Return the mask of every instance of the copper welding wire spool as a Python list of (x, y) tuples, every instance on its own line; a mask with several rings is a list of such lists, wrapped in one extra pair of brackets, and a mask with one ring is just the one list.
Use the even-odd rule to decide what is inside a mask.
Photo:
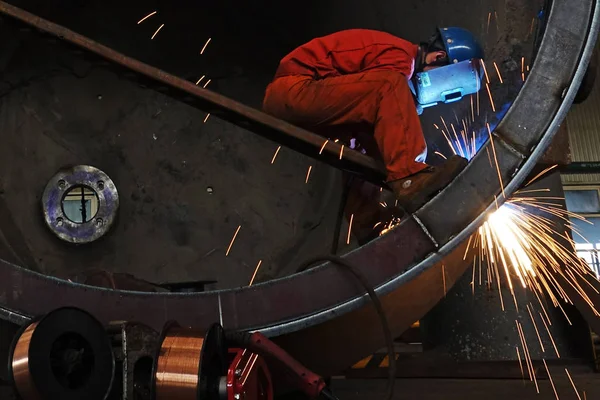
[(223, 337), (222, 328), (213, 327), (205, 334), (199, 331), (180, 327), (174, 322), (167, 323), (161, 335), (161, 343), (158, 355), (155, 359), (153, 374), (153, 400), (193, 400), (218, 398), (218, 382), (220, 377), (226, 374), (226, 365), (225, 360), (226, 350)]
[(114, 376), (114, 358), (111, 345), (103, 326), (89, 314), (81, 310), (69, 307), (55, 310), (25, 326), (18, 332), (11, 347), (9, 361), (9, 375), (19, 397), (24, 400), (43, 400), (50, 399), (73, 400), (79, 399), (94, 400), (106, 400), (111, 389)]
[(12, 351), (13, 356), (9, 363), (9, 367), (13, 381), (13, 385), (22, 398), (28, 400), (39, 400), (41, 397), (31, 378), (28, 366), (28, 357), (29, 345), (34, 331), (39, 322), (34, 322), (29, 325), (23, 327), (17, 335)]

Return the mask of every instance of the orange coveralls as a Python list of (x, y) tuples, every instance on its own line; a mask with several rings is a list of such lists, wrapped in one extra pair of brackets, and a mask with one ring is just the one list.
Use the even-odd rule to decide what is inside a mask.
[(426, 144), (408, 81), (412, 77), (418, 46), (387, 33), (372, 30), (354, 29), (340, 32), (312, 40), (296, 49), (282, 59), (273, 81), (267, 88), (263, 105), (264, 111), (287, 121), (332, 138), (329, 129), (355, 125), (366, 125), (371, 128), (380, 153), (387, 168), (389, 181), (403, 178), (425, 169)]

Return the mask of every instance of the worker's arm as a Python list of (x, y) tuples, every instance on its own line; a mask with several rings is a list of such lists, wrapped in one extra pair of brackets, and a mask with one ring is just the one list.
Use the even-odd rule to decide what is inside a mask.
[(413, 56), (406, 49), (398, 48), (387, 48), (378, 54), (366, 67), (364, 71), (375, 70), (390, 70), (399, 72), (406, 76), (409, 80), (413, 73), (415, 61)]

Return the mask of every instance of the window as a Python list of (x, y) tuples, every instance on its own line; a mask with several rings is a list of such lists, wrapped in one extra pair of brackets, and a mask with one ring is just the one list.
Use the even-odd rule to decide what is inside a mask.
[(598, 253), (600, 249), (600, 243), (593, 244), (587, 243), (576, 243), (575, 248), (576, 246), (577, 255), (584, 260), (592, 270), (595, 273), (596, 277), (600, 279), (600, 264), (599, 257)]
[(73, 186), (65, 195), (62, 202), (63, 211), (66, 217), (73, 222), (78, 223), (82, 223), (90, 221), (96, 214), (98, 210), (98, 198), (96, 193), (92, 189), (82, 186)]
[(578, 256), (584, 260), (599, 279), (600, 276), (600, 187), (596, 186), (575, 186), (575, 187), (564, 187), (566, 205), (568, 211), (579, 214), (587, 220), (585, 221), (575, 218), (570, 218), (573, 230), (572, 236), (575, 243), (575, 248)]
[(582, 190), (565, 190), (565, 198), (568, 210), (580, 214), (600, 214), (600, 197), (597, 189), (586, 189)]

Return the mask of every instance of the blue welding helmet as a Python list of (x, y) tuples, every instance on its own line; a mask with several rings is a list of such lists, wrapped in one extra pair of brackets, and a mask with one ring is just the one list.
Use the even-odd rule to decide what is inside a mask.
[(472, 33), (465, 29), (457, 27), (446, 27), (437, 29), (444, 44), (445, 50), (448, 55), (449, 64), (458, 63), (462, 61), (473, 59), (484, 59), (484, 52), (478, 41)]
[(478, 92), (481, 88), (481, 84), (483, 73), (482, 65), (479, 59), (471, 59), (422, 72), (414, 74), (413, 79), (408, 81), (417, 103), (417, 109), (420, 114), (424, 108), (431, 107), (441, 103), (452, 103), (460, 100), (465, 96)]
[[(422, 44), (417, 71), (409, 82), (412, 91), (416, 100), (417, 111), (420, 115), (423, 109), (442, 103), (452, 103), (460, 100), (465, 96), (480, 91), (483, 72), (481, 61), (484, 57), (484, 51), (474, 35), (466, 29), (455, 27), (446, 27), (438, 28), (436, 33), (428, 42)], [(428, 52), (441, 51), (446, 51), (447, 58), (427, 64), (423, 63)], [(428, 66), (437, 67), (426, 72), (422, 70)]]

